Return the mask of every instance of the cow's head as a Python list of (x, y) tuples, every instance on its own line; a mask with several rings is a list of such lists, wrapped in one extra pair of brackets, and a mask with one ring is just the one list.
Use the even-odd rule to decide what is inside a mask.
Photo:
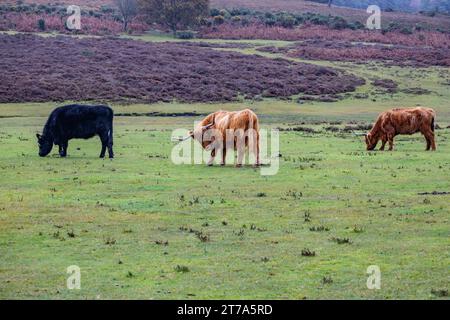
[(371, 151), (374, 150), (378, 142), (378, 140), (375, 136), (370, 133), (369, 133), (365, 135), (365, 141), (367, 149), (367, 151)]
[(208, 137), (204, 134), (210, 129), (213, 129), (215, 123), (211, 123), (207, 125), (198, 124), (194, 130), (189, 132), (189, 137), (192, 138), (200, 143), (204, 149), (209, 151), (212, 147), (214, 141), (214, 137)]
[(44, 136), (37, 133), (36, 136), (38, 141), (39, 149), (39, 156), (44, 157), (48, 155), (51, 151), (53, 147), (53, 143), (52, 139), (50, 139)]

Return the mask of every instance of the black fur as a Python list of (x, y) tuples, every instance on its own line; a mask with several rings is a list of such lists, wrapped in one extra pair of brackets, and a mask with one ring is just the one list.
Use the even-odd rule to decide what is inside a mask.
[(50, 115), (44, 128), (42, 135), (37, 134), (39, 146), (39, 156), (44, 157), (51, 152), (53, 145), (59, 145), (59, 155), (64, 158), (67, 154), (68, 141), (75, 138), (88, 139), (98, 135), (100, 138), (102, 145), (100, 156), (102, 158), (105, 156), (106, 148), (108, 148), (109, 157), (114, 158), (113, 147), (113, 120), (114, 114), (112, 109), (107, 106), (96, 106), (78, 105), (74, 104), (56, 108)]

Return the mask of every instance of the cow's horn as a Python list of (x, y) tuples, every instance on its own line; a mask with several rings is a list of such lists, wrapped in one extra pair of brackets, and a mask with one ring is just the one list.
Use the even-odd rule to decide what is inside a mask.
[(207, 125), (202, 127), (203, 130), (206, 130), (210, 128), (215, 124), (213, 123), (211, 123)]
[(182, 142), (190, 139), (191, 137), (192, 136), (182, 137), (181, 136), (177, 138), (173, 138), (173, 141), (178, 142)]

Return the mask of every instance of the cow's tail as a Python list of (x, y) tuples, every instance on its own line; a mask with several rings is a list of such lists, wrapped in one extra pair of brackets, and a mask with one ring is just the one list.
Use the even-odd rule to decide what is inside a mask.
[(108, 136), (108, 143), (111, 147), (113, 144), (113, 128), (114, 112), (111, 108), (111, 113), (109, 121), (110, 121), (109, 125)]
[(431, 129), (434, 133), (435, 129), (435, 117), (436, 117), (434, 113), (432, 116), (431, 127)]

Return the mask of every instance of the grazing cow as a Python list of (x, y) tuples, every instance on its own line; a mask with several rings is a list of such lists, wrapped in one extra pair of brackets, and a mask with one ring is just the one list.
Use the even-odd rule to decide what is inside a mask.
[(386, 142), (389, 142), (389, 151), (393, 150), (394, 143), (393, 143), (395, 135), (410, 135), (419, 132), (421, 132), (425, 137), (427, 144), (426, 150), (436, 150), (434, 130), (436, 113), (433, 109), (420, 107), (414, 108), (399, 108), (386, 111), (380, 114), (376, 122), (370, 132), (365, 135), (365, 139), (367, 150), (374, 150), (379, 140), (381, 140), (382, 144), (380, 150), (384, 150)]
[(36, 134), (39, 146), (39, 156), (44, 157), (51, 152), (53, 145), (59, 145), (59, 153), (62, 158), (67, 156), (68, 140), (76, 138), (88, 139), (97, 135), (99, 136), (102, 144), (100, 158), (104, 158), (106, 149), (108, 147), (109, 158), (114, 158), (113, 147), (113, 110), (107, 106), (69, 105), (55, 108), (50, 115), (44, 127), (42, 135)]
[(203, 119), (189, 135), (200, 143), (204, 149), (211, 152), (211, 157), (207, 164), (211, 166), (218, 151), (222, 153), (221, 165), (224, 166), (225, 162), (227, 149), (232, 149), (237, 150), (237, 161), (236, 166), (241, 167), (245, 153), (246, 147), (249, 147), (249, 151), (253, 153), (256, 158), (256, 166), (260, 165), (259, 148), (259, 121), (257, 115), (249, 109), (244, 110), (231, 112), (227, 111), (218, 111), (209, 115)]

